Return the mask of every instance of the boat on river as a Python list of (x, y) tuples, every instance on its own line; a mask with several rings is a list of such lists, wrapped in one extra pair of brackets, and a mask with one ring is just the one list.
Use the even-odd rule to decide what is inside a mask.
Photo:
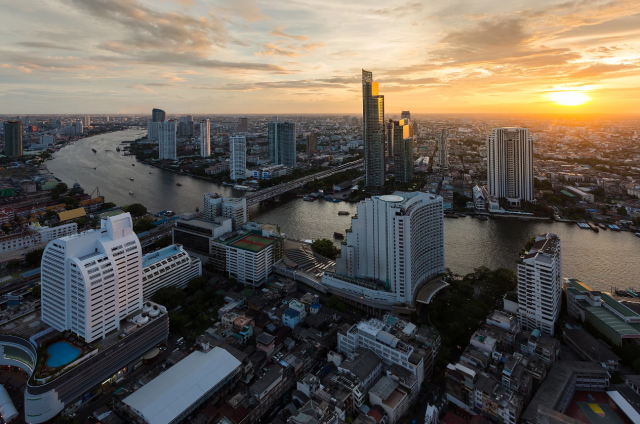
[(129, 191), (129, 195), (133, 195), (134, 193), (131, 191)]
[(310, 201), (312, 202), (316, 199), (314, 198), (309, 196), (305, 196), (301, 199), (303, 199), (303, 201)]
[(591, 230), (595, 232), (599, 232), (599, 227), (596, 225), (592, 223), (590, 223), (588, 224)]
[(350, 215), (350, 212), (348, 211), (338, 211), (338, 215)]
[(134, 181), (134, 178), (130, 177), (130, 180), (133, 181)]
[(176, 186), (182, 186), (182, 184), (178, 183), (176, 183)]

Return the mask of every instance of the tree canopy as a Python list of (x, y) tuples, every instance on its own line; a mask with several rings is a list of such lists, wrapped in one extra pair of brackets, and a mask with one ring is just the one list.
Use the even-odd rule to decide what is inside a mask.
[(334, 245), (332, 241), (325, 238), (316, 240), (312, 244), (312, 249), (318, 254), (330, 259), (335, 260), (337, 256), (338, 250)]
[(148, 213), (147, 208), (143, 205), (139, 203), (135, 203), (133, 204), (124, 206), (123, 209), (125, 212), (129, 212), (132, 216), (136, 217), (140, 217), (145, 215)]

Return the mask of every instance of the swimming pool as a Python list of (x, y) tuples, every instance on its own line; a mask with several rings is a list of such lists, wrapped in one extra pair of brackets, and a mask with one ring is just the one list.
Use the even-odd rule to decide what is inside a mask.
[(67, 342), (58, 342), (48, 346), (47, 351), (50, 356), (47, 361), (46, 364), (48, 367), (53, 368), (67, 364), (71, 362), (78, 357), (80, 353), (80, 349), (73, 346)]

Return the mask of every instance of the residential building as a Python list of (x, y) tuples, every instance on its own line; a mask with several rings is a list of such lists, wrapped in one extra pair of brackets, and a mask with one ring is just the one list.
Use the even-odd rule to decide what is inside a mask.
[(177, 134), (184, 137), (193, 136), (194, 134), (194, 124), (193, 117), (190, 115), (180, 117), (179, 121), (177, 125)]
[(147, 122), (147, 137), (148, 141), (156, 141), (158, 140), (159, 132), (159, 126), (162, 124), (159, 122), (155, 122), (150, 120), (148, 121)]
[(237, 131), (238, 133), (247, 134), (248, 132), (248, 118), (246, 117), (240, 117), (239, 120), (237, 127)]
[(9, 157), (15, 157), (22, 156), (23, 152), (22, 136), (23, 132), (23, 127), (21, 121), (8, 121), (3, 123), (4, 127), (5, 151), (5, 155)]
[(580, 198), (581, 201), (584, 201), (589, 203), (593, 203), (595, 199), (594, 195), (591, 193), (582, 190), (576, 187), (572, 186), (566, 186), (566, 190), (573, 194), (574, 195)]
[(562, 291), (562, 272), (561, 245), (559, 235), (548, 233), (536, 237), (534, 243), (527, 253), (519, 260), (517, 268), (518, 284), (518, 317), (521, 327), (525, 329), (537, 329), (546, 334), (554, 335), (556, 322), (561, 311)]
[(205, 158), (211, 156), (210, 141), (210, 123), (209, 119), (202, 119), (200, 122), (200, 138), (201, 156)]
[(232, 230), (238, 230), (243, 224), (247, 222), (248, 217), (246, 201), (246, 198), (225, 198), (216, 193), (204, 193), (204, 214), (206, 219), (211, 221), (218, 217), (226, 217), (232, 219)]
[(486, 211), (487, 205), (487, 197), (486, 188), (475, 185), (472, 189), (472, 193), (475, 210), (482, 212)]
[(373, 80), (372, 72), (362, 70), (363, 114), (363, 129), (365, 169), (365, 186), (380, 187), (384, 185), (385, 181), (385, 136), (384, 113), (384, 96), (379, 95), (379, 90), (378, 83)]
[(230, 169), (230, 177), (233, 182), (245, 178), (246, 164), (246, 138), (242, 135), (234, 135), (230, 137), (230, 154), (231, 158)]
[(487, 139), (487, 177), (489, 194), (497, 198), (506, 198), (511, 206), (519, 206), (522, 201), (534, 202), (533, 153), (533, 140), (527, 128), (505, 127), (507, 128), (494, 128)]
[(292, 168), (296, 168), (296, 160), (297, 156), (296, 147), (296, 124), (292, 122), (279, 122), (276, 121), (268, 123), (268, 144), (269, 158), (272, 163), (276, 165), (283, 165)]
[(196, 254), (207, 256), (213, 253), (214, 241), (225, 234), (232, 232), (232, 219), (218, 216), (210, 220), (196, 219), (198, 218), (186, 219), (182, 218), (175, 221), (175, 225), (172, 229), (172, 243), (182, 245), (184, 249)]
[[(362, 347), (358, 347), (343, 361), (337, 365), (339, 370), (345, 372), (349, 373), (358, 378), (362, 385), (362, 389), (363, 393), (368, 393), (375, 383), (380, 379), (383, 374), (383, 363), (379, 356), (373, 350)], [(393, 363), (392, 367), (397, 365)]]
[(52, 241), (45, 248), (42, 259), (42, 295), (41, 299), (42, 321), (60, 331), (70, 330), (89, 343), (119, 329), (121, 320), (142, 308), (142, 252), (138, 238), (133, 231), (133, 223), (129, 212), (119, 215), (101, 219), (101, 229), (88, 231), (77, 235), (66, 236)]
[(396, 424), (406, 414), (410, 404), (410, 396), (406, 390), (395, 380), (387, 376), (383, 376), (374, 386), (369, 392), (369, 400), (371, 405), (379, 405), (387, 414), (389, 424)]
[(13, 234), (5, 236), (0, 236), (0, 253), (13, 250), (25, 249), (36, 244), (50, 241), (65, 236), (77, 234), (77, 223), (69, 223), (60, 225), (53, 227), (34, 225), (29, 226), (29, 228), (24, 230), (19, 234)]
[(158, 122), (159, 155), (159, 160), (170, 160), (177, 161), (177, 135), (176, 122), (173, 120)]
[(191, 279), (202, 275), (202, 265), (199, 259), (188, 254), (184, 249), (182, 245), (171, 245), (143, 256), (142, 263), (142, 273), (143, 299), (151, 299), (156, 291), (162, 288), (169, 287), (176, 287), (181, 289), (185, 289)]
[(412, 305), (420, 285), (444, 272), (443, 202), (441, 197), (431, 194), (419, 192), (397, 192), (392, 195), (375, 196), (357, 204), (357, 214), (353, 217), (351, 230), (347, 230), (346, 239), (341, 248), (341, 255), (336, 259), (336, 273), (324, 272), (322, 283), (328, 291), (354, 301), (380, 308), (391, 309), (394, 304)]
[(357, 349), (361, 347), (369, 349), (379, 356), (386, 367), (396, 364), (410, 371), (418, 381), (418, 385), (421, 385), (424, 378), (424, 358), (416, 352), (413, 346), (402, 341), (388, 332), (390, 326), (382, 321), (373, 318), (367, 321), (363, 321), (350, 327), (344, 328), (342, 326), (337, 334), (338, 351), (350, 356), (357, 352)]
[(160, 109), (155, 108), (153, 109), (152, 110), (152, 122), (161, 122), (165, 120), (166, 118), (166, 113), (165, 111)]
[(447, 141), (448, 133), (447, 129), (441, 129), (440, 134), (438, 140), (438, 163), (440, 167), (441, 172), (446, 173), (448, 170), (449, 165), (448, 156), (448, 150)]
[(309, 133), (307, 137), (307, 147), (306, 149), (307, 153), (313, 153), (317, 151), (317, 146), (318, 138), (316, 134), (310, 133)]

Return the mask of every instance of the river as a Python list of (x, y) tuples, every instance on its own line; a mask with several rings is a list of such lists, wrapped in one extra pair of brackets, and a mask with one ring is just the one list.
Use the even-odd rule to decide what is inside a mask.
[[(454, 273), (465, 274), (479, 266), (515, 268), (515, 259), (527, 240), (538, 233), (553, 232), (561, 236), (563, 276), (579, 279), (597, 289), (609, 291), (612, 286), (623, 288), (634, 287), (640, 290), (640, 239), (627, 232), (602, 231), (595, 233), (572, 224), (549, 222), (527, 222), (509, 219), (482, 221), (469, 217), (457, 219), (445, 219), (445, 263)], [(179, 213), (194, 212), (196, 207), (202, 208), (204, 192), (217, 192), (225, 196), (243, 196), (244, 192), (196, 178), (192, 178), (138, 163), (133, 157), (126, 157), (115, 151), (122, 141), (133, 140), (145, 134), (147, 130), (126, 130), (82, 139), (54, 154), (55, 159), (47, 162), (48, 170), (70, 186), (77, 181), (89, 194), (97, 187), (106, 200), (121, 205), (137, 202), (144, 204), (150, 211), (172, 210)], [(252, 206), (249, 211), (252, 220), (277, 224), (288, 237), (302, 239), (332, 238), (334, 232), (341, 232), (350, 227), (350, 216), (338, 216), (338, 210), (347, 210), (353, 215), (356, 211), (356, 204), (319, 201), (307, 202), (293, 198), (279, 203), (271, 203)]]

